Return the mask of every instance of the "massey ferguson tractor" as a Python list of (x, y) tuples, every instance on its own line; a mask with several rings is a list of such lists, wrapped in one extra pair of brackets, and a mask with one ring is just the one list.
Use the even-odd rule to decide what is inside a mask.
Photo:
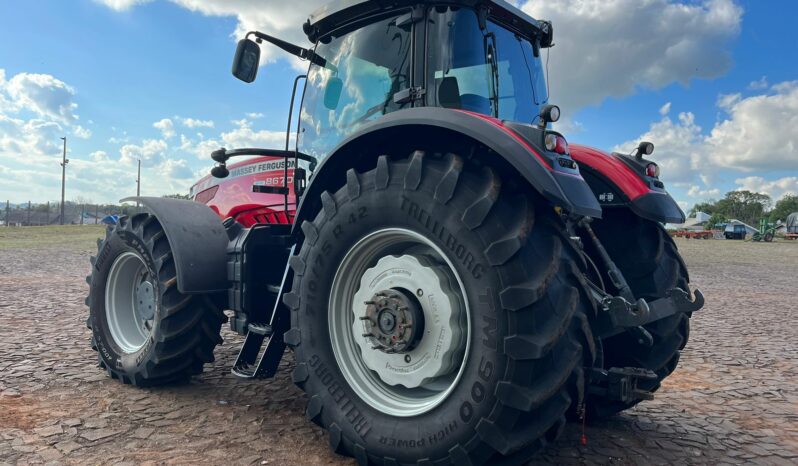
[(273, 377), (287, 345), (293, 352), (292, 380), (307, 394), (306, 417), (328, 431), (331, 448), (366, 465), (521, 463), (559, 436), (567, 420), (612, 415), (650, 397), (674, 370), (688, 338), (690, 315), (704, 305), (701, 292), (689, 289), (688, 271), (662, 223), (683, 223), (684, 214), (665, 190), (656, 163), (647, 160), (654, 146), (644, 141), (629, 156), (573, 145), (551, 127), (561, 112), (549, 102), (541, 53), (553, 44), (552, 23), (532, 18), (504, 1), (345, 0), (320, 9), (302, 27), (311, 45), (306, 48), (254, 31), (238, 43), (232, 73), (245, 83), (255, 80), (264, 41), (308, 62), (307, 74), (296, 77), (290, 109), (300, 99), (299, 116), (289, 115), (284, 149), (217, 149), (211, 174), (191, 188), (193, 201), (140, 197), (145, 212), (122, 218), (107, 233), (91, 263), (88, 323), (101, 368), (123, 383), (148, 386), (184, 382), (213, 360), (223, 322), (245, 338), (231, 373), (244, 379)]

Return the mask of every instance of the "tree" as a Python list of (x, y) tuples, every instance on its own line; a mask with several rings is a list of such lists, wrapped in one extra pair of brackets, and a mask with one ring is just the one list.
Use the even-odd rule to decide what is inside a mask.
[(701, 212), (706, 213), (711, 215), (714, 214), (717, 207), (717, 201), (711, 199), (710, 201), (702, 202), (695, 204), (688, 214), (690, 217), (695, 216), (697, 212)]
[(180, 199), (187, 200), (191, 200), (191, 196), (190, 195), (180, 194), (171, 194), (167, 195), (163, 195), (162, 197), (167, 198)]
[(776, 202), (774, 209), (770, 212), (770, 220), (773, 224), (778, 220), (785, 221), (788, 215), (794, 212), (798, 212), (798, 195), (792, 194), (786, 194), (783, 198)]
[(722, 214), (718, 213), (713, 213), (709, 219), (706, 223), (706, 229), (715, 229), (717, 225), (727, 223), (728, 219)]
[(771, 205), (772, 202), (770, 196), (745, 190), (739, 191), (731, 191), (727, 193), (724, 198), (716, 202), (710, 201), (696, 204), (690, 212), (701, 211), (713, 215), (717, 214), (725, 219), (736, 219), (751, 225), (757, 225)]

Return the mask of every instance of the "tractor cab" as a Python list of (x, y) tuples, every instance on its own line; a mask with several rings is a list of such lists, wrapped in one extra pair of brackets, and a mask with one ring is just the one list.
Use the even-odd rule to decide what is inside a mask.
[(451, 5), (432, 4), (413, 7), (401, 7), (358, 21), (354, 10), (349, 24), (337, 27), (323, 20), (306, 28), (313, 31), (309, 36), (317, 39), (315, 54), (324, 59), (325, 65), (310, 63), (301, 114), (298, 150), (321, 158), (364, 123), (401, 109), (422, 106), (440, 107), (466, 111), (496, 118), (530, 124), (538, 121), (542, 107), (548, 100), (545, 78), (540, 56), (542, 45), (549, 45), (551, 38), (542, 32), (543, 27), (550, 31), (550, 25), (527, 18), (512, 25), (502, 23), (502, 17), (486, 7), (474, 8)]
[[(362, 125), (397, 110), (422, 106), (454, 109), (525, 124), (540, 123), (542, 108), (548, 101), (545, 73), (541, 61), (541, 50), (552, 45), (552, 29), (550, 23), (533, 19), (504, 2), (467, 2), (398, 1), (384, 7), (375, 2), (348, 2), (326, 7), (313, 14), (303, 28), (314, 45), (311, 49), (304, 49), (260, 33), (252, 33), (258, 42), (265, 40), (310, 61), (296, 136), (296, 150), (321, 160)], [(251, 83), (257, 72), (259, 48), (250, 40), (245, 38), (239, 45), (233, 72), (240, 79)]]

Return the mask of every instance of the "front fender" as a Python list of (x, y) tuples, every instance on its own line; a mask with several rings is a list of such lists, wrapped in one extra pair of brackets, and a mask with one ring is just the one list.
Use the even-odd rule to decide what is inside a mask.
[(228, 289), (226, 252), (228, 238), (220, 217), (211, 209), (205, 205), (194, 201), (167, 198), (147, 197), (128, 197), (121, 202), (139, 202), (155, 217), (164, 229), (173, 256), (176, 269), (178, 290), (185, 294), (197, 294), (224, 291)]
[(590, 147), (573, 144), (570, 147), (572, 157), (580, 164), (584, 178), (590, 186), (603, 208), (627, 207), (640, 217), (660, 223), (684, 223), (685, 215), (676, 202), (664, 188), (661, 182), (657, 185), (653, 185), (650, 181), (645, 180), (618, 157)]
[[(329, 187), (327, 180), (341, 176), (352, 164), (351, 157), (373, 150), (376, 145), (391, 146), (386, 140), (397, 138), (413, 140), (421, 129), (432, 128), (442, 130), (453, 136), (471, 139), (489, 148), (506, 162), (549, 202), (575, 214), (601, 218), (601, 208), (589, 187), (578, 171), (561, 167), (535, 149), (523, 135), (496, 119), (464, 111), (433, 107), (419, 107), (393, 112), (359, 129), (335, 148), (321, 163), (315, 171), (298, 207), (295, 227), (317, 210), (308, 204), (318, 204), (317, 200), (323, 191)], [(423, 145), (424, 141), (419, 141), (419, 145)], [(373, 153), (375, 157), (382, 154)]]

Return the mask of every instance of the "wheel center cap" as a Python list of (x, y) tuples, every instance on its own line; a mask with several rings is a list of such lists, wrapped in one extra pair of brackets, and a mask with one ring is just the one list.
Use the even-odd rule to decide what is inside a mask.
[(146, 321), (154, 319), (155, 309), (155, 305), (154, 288), (151, 282), (147, 281), (143, 281), (136, 287), (135, 300), (135, 309), (142, 320)]
[(380, 312), (380, 316), (379, 323), (380, 331), (384, 333), (389, 333), (393, 331), (396, 326), (396, 318), (390, 311), (384, 310)]

